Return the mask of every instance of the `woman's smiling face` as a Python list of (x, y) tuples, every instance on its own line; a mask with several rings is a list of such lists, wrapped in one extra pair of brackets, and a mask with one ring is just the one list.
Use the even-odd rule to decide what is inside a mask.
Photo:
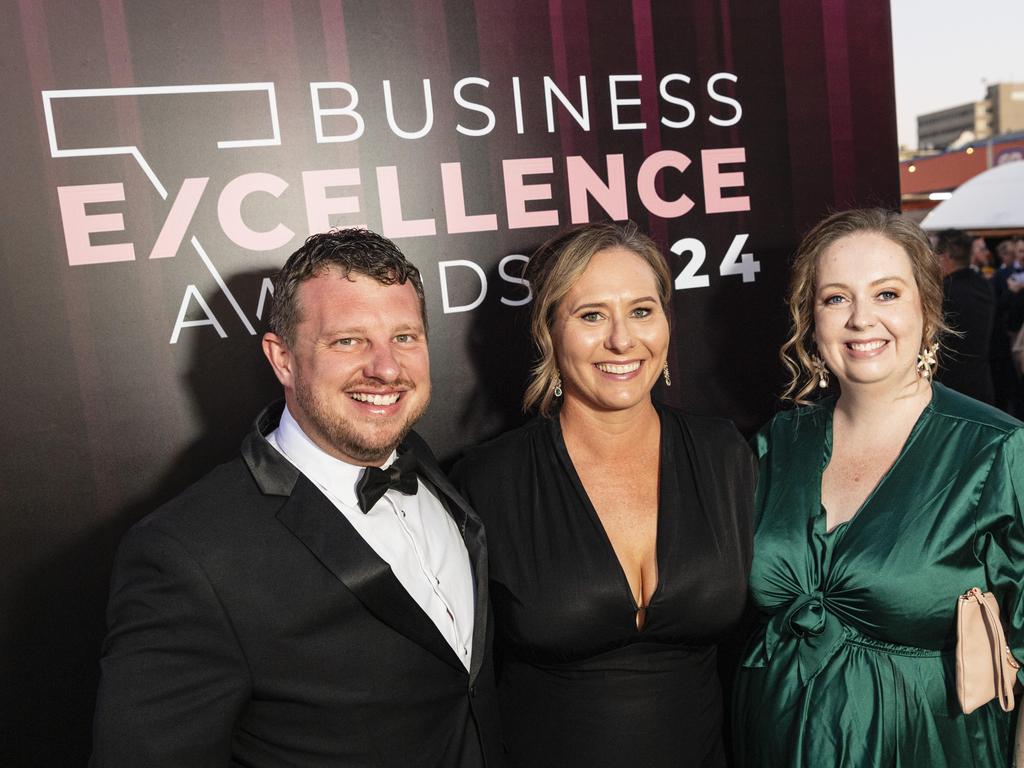
[(840, 238), (822, 253), (818, 262), (814, 312), (815, 340), (820, 355), (844, 388), (851, 385), (878, 385), (899, 388), (915, 382), (917, 357), (923, 344), (924, 319), (921, 299), (910, 259), (901, 246), (882, 235), (872, 232), (860, 232)]
[(669, 323), (660, 302), (656, 278), (650, 266), (639, 256), (627, 249), (617, 247), (600, 251), (594, 255), (586, 269), (558, 305), (552, 336), (566, 402), (597, 410), (623, 410), (645, 403), (665, 364), (669, 340)]

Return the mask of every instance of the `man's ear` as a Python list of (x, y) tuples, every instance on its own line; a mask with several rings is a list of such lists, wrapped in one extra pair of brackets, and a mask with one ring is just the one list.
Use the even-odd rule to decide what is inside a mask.
[(292, 367), (294, 363), (294, 359), (286, 342), (283, 338), (272, 332), (268, 332), (263, 335), (261, 347), (275, 375), (283, 387), (287, 389), (292, 389), (294, 380)]

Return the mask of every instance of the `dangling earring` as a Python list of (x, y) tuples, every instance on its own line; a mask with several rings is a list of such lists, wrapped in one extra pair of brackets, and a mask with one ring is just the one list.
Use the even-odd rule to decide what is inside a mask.
[(556, 368), (554, 382), (554, 396), (558, 398), (562, 397), (563, 393), (561, 382), (560, 373)]
[(828, 387), (829, 383), (829, 372), (823, 360), (815, 354), (811, 356), (812, 369), (813, 375), (817, 376), (818, 382), (818, 387), (823, 389)]
[(923, 346), (918, 356), (916, 368), (918, 375), (926, 381), (931, 381), (933, 376), (934, 370), (937, 366), (937, 353), (939, 346), (937, 342), (932, 344)]
[(671, 380), (669, 368), (668, 363), (666, 362), (663, 369), (663, 376), (664, 382), (666, 387), (671, 387)]

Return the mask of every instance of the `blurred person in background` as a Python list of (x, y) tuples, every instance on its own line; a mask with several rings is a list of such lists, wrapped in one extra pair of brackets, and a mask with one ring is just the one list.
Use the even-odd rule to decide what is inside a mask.
[(943, 313), (946, 322), (958, 335), (950, 337), (946, 343), (946, 351), (936, 374), (936, 379), (949, 387), (988, 404), (994, 403), (994, 391), (989, 359), (995, 314), (995, 303), (990, 283), (970, 267), (972, 240), (960, 230), (949, 229), (939, 233), (935, 247), (943, 280)]
[(1007, 282), (1010, 276), (1021, 271), (1021, 262), (1018, 257), (1017, 243), (1013, 240), (1007, 239), (1000, 242), (997, 246), (996, 253), (999, 261), (999, 265), (993, 276), (993, 288), (997, 302), (1007, 292)]
[(985, 238), (981, 237), (977, 237), (972, 241), (971, 250), (971, 267), (988, 279), (994, 274), (996, 266), (992, 253), (989, 249)]
[(1013, 362), (1011, 348), (1021, 323), (1019, 318), (1021, 298), (1017, 298), (1022, 286), (1024, 274), (1021, 269), (1022, 263), (1018, 256), (1018, 244), (1024, 245), (1024, 240), (1005, 239), (998, 244), (997, 249), (1000, 265), (992, 280), (996, 304), (990, 355), (994, 392), (994, 405), (1009, 413), (1019, 415), (1019, 372)]

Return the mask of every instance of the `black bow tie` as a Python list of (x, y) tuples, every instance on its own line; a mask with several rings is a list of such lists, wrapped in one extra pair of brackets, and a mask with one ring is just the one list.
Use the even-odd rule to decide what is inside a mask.
[(367, 514), (389, 489), (394, 489), (404, 494), (411, 495), (416, 493), (418, 486), (416, 471), (418, 463), (414, 454), (408, 451), (387, 468), (365, 467), (355, 487), (359, 508)]

